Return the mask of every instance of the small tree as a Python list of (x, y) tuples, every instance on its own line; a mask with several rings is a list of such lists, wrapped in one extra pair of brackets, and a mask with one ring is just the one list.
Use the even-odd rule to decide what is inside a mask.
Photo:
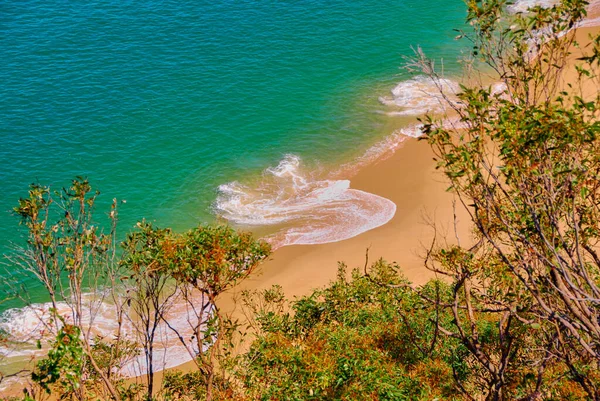
[(178, 246), (177, 237), (168, 229), (155, 229), (150, 223), (142, 222), (138, 224), (138, 230), (128, 235), (127, 239), (122, 243), (125, 253), (121, 263), (131, 273), (125, 280), (125, 284), (129, 293), (130, 307), (127, 316), (138, 335), (144, 353), (147, 383), (146, 400), (152, 401), (154, 392), (154, 376), (156, 368), (154, 364), (156, 343), (160, 328), (172, 303), (176, 290), (170, 279), (169, 272), (173, 267)]
[[(48, 331), (56, 337), (47, 356), (36, 364), (32, 377), (46, 393), (55, 390), (60, 397), (73, 397), (82, 400), (92, 397), (119, 399), (137, 397), (142, 388), (136, 385), (125, 387), (119, 370), (136, 355), (138, 345), (123, 338), (123, 325), (126, 318), (138, 334), (144, 355), (147, 380), (146, 400), (152, 400), (156, 392), (154, 386), (154, 360), (159, 331), (164, 324), (173, 330), (199, 368), (198, 378), (204, 379), (207, 398), (211, 400), (217, 359), (224, 347), (223, 340), (232, 336), (235, 326), (219, 309), (216, 303), (218, 296), (249, 275), (270, 252), (269, 244), (254, 240), (249, 233), (238, 232), (226, 226), (202, 226), (183, 234), (176, 234), (168, 229), (157, 229), (143, 220), (122, 244), (124, 252), (117, 261), (116, 248), (117, 203), (114, 199), (109, 216), (110, 232), (105, 235), (93, 219), (93, 210), (98, 193), (93, 193), (87, 180), (77, 177), (70, 188), (55, 193), (39, 185), (31, 185), (28, 198), (21, 199), (15, 210), (27, 228), (28, 244), (10, 259), (36, 277), (47, 291), (50, 299), (50, 319), (41, 318)], [(95, 319), (107, 300), (114, 306), (117, 328), (113, 338), (103, 339), (94, 330)], [(175, 301), (186, 304), (188, 331), (174, 324), (167, 312)]]
[(238, 232), (227, 226), (200, 226), (182, 235), (170, 271), (171, 276), (176, 280), (181, 295), (188, 308), (188, 324), (193, 334), (188, 341), (180, 330), (169, 324), (194, 360), (206, 379), (206, 400), (212, 400), (217, 358), (224, 346), (223, 341), (231, 335), (235, 325), (222, 313), (217, 304), (218, 297), (253, 272), (261, 261), (271, 252), (268, 243), (255, 240), (250, 233)]
[[(98, 192), (94, 192), (86, 179), (77, 177), (70, 187), (58, 192), (51, 192), (49, 188), (34, 184), (30, 188), (28, 197), (19, 200), (19, 205), (13, 209), (27, 229), (27, 245), (9, 259), (27, 272), (37, 278), (47, 292), (51, 302), (50, 319), (42, 322), (50, 333), (54, 333), (58, 340), (69, 338), (64, 330), (76, 331), (81, 338), (81, 351), (89, 363), (72, 366), (75, 370), (82, 369), (78, 374), (69, 376), (69, 389), (80, 401), (86, 398), (85, 378), (87, 374), (86, 369), (92, 369), (102, 382), (110, 397), (116, 400), (121, 399), (109, 374), (96, 363), (92, 347), (95, 340), (94, 322), (105, 301), (112, 298), (118, 325), (116, 337), (120, 338), (122, 318), (122, 303), (115, 291), (100, 291), (102, 284), (116, 281), (119, 274), (115, 254), (117, 203), (114, 199), (109, 215), (110, 231), (106, 235), (93, 220), (93, 211)], [(67, 368), (63, 363), (53, 364), (51, 355), (37, 366), (42, 371), (51, 365), (57, 369)], [(37, 374), (38, 382), (44, 384), (42, 375)], [(68, 370), (63, 370), (60, 375), (69, 375)], [(97, 290), (86, 294), (86, 288)], [(66, 305), (67, 312), (58, 312)], [(43, 386), (49, 391), (51, 387)]]

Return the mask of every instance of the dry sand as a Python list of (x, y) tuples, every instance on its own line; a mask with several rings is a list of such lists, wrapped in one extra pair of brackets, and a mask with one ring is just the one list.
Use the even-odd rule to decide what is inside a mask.
[[(447, 192), (448, 182), (441, 171), (436, 170), (433, 152), (427, 142), (408, 137), (404, 144), (389, 158), (370, 165), (359, 171), (351, 180), (351, 187), (388, 198), (398, 206), (393, 219), (385, 225), (346, 240), (334, 243), (317, 245), (297, 245), (280, 248), (250, 277), (232, 290), (222, 296), (218, 303), (223, 312), (244, 322), (245, 317), (239, 301), (241, 292), (245, 290), (263, 290), (279, 284), (289, 299), (310, 294), (313, 289), (325, 286), (336, 278), (338, 261), (343, 261), (351, 268), (364, 266), (367, 247), (371, 263), (379, 258), (398, 263), (402, 274), (416, 286), (424, 284), (435, 275), (424, 266), (424, 256), (434, 237), (433, 222), (436, 226), (438, 243), (443, 240), (451, 244), (459, 240), (462, 246), (472, 243), (470, 218), (455, 196)], [(579, 28), (576, 39), (583, 45), (589, 43), (588, 34), (599, 32), (600, 26)], [(590, 10), (589, 19), (600, 18), (600, 0)], [(596, 94), (599, 88), (593, 85), (586, 87), (586, 95)], [(189, 362), (176, 368), (184, 371), (194, 368)], [(576, 74), (567, 74), (565, 82), (574, 82)], [(579, 56), (575, 48), (570, 60), (571, 64)]]

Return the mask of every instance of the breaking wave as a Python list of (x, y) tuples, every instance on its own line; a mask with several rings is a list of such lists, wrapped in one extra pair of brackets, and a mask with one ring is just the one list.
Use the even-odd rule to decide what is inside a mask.
[(447, 106), (447, 102), (443, 97), (442, 93), (451, 99), (459, 90), (459, 84), (449, 79), (444, 79), (434, 80), (429, 77), (421, 75), (405, 81), (400, 82), (391, 92), (391, 96), (385, 96), (379, 98), (380, 103), (386, 106), (392, 107), (396, 110), (385, 112), (389, 115), (408, 116), (416, 116), (428, 113), (440, 113), (444, 111)]
[(396, 205), (388, 199), (366, 192), (350, 188), (350, 180), (320, 178), (318, 173), (304, 168), (300, 157), (293, 155), (286, 155), (277, 166), (266, 168), (258, 185), (248, 186), (236, 181), (221, 185), (215, 204), (215, 211), (219, 216), (239, 225), (252, 226), (268, 226), (280, 228), (277, 233), (266, 238), (276, 247), (286, 245), (319, 244), (339, 241), (350, 238), (387, 223), (395, 215)]
[[(21, 366), (47, 353), (47, 349), (56, 332), (56, 328), (51, 325), (51, 303), (39, 303), (20, 308), (13, 308), (0, 313), (0, 330), (7, 339), (0, 347), (0, 356), (3, 360), (3, 365)], [(93, 338), (114, 339), (119, 329), (115, 306), (101, 292), (84, 294), (85, 306), (82, 321), (83, 330), (89, 330)], [(199, 353), (193, 344), (187, 348), (181, 344), (173, 331), (165, 322), (161, 321), (156, 330), (153, 364), (157, 371), (177, 366), (193, 359), (191, 355)], [(177, 330), (185, 338), (190, 338), (193, 334), (192, 326), (195, 322), (195, 316), (189, 305), (177, 294), (167, 312), (169, 325)], [(120, 373), (126, 377), (138, 376), (146, 373), (146, 366), (144, 354), (140, 348), (138, 355), (130, 358), (121, 366)], [(140, 334), (133, 320), (124, 318), (120, 329), (122, 338), (136, 342)], [(67, 324), (72, 314), (70, 307), (65, 302), (58, 302), (57, 312)], [(20, 378), (16, 377), (0, 383), (0, 391), (18, 383)], [(134, 316), (131, 310), (126, 316)], [(38, 340), (43, 347), (38, 347)]]
[[(263, 230), (276, 233), (265, 238), (276, 248), (287, 245), (321, 244), (340, 241), (351, 238), (385, 224), (395, 216), (396, 205), (390, 200), (374, 194), (351, 188), (348, 178), (361, 168), (378, 160), (382, 160), (393, 154), (407, 138), (421, 136), (421, 125), (412, 125), (396, 130), (379, 142), (372, 146), (360, 157), (328, 174), (307, 167), (298, 155), (286, 154), (277, 165), (265, 169), (259, 181), (251, 184), (234, 181), (219, 186), (214, 208), (216, 215), (234, 224), (258, 231)], [(379, 102), (388, 107), (384, 115), (417, 116), (430, 112), (437, 113), (442, 112), (448, 99), (454, 99), (459, 89), (458, 83), (448, 79), (433, 80), (423, 75), (399, 83), (391, 92), (391, 97), (381, 97)]]
[(519, 13), (526, 13), (529, 9), (534, 7), (539, 6), (543, 8), (549, 8), (559, 3), (559, 0), (517, 0), (512, 4), (507, 7), (508, 11), (514, 14)]

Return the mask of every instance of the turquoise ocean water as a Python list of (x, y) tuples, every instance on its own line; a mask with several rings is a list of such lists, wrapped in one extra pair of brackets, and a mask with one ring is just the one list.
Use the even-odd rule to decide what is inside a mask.
[[(260, 186), (266, 172), (279, 173), (300, 160), (306, 172), (300, 180), (355, 159), (407, 121), (387, 113), (379, 98), (410, 77), (399, 70), (403, 56), (411, 53), (410, 45), (420, 45), (432, 58), (444, 58), (446, 71), (457, 71), (455, 60), (462, 45), (454, 41), (452, 29), (463, 25), (464, 7), (461, 0), (303, 0), (141, 1), (105, 0), (85, 2), (6, 0), (0, 3), (0, 156), (0, 251), (23, 241), (10, 210), (32, 181), (60, 188), (76, 175), (86, 176), (102, 193), (98, 210), (101, 214), (113, 197), (128, 200), (121, 210), (120, 232), (127, 232), (141, 217), (180, 230), (216, 219), (215, 203), (223, 193), (223, 184), (238, 182), (233, 191)], [(269, 233), (276, 227), (255, 225), (256, 232)], [(229, 215), (236, 204), (229, 202)], [(264, 192), (258, 202), (264, 205)]]

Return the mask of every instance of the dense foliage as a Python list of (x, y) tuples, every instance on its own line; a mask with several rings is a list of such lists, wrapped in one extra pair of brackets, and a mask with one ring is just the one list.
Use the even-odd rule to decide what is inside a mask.
[[(41, 331), (38, 344), (46, 343), (47, 355), (36, 363), (31, 375), (33, 385), (26, 389), (27, 397), (37, 399), (49, 394), (65, 399), (155, 399), (156, 350), (159, 346), (159, 330), (170, 330), (189, 353), (203, 379), (203, 392), (210, 400), (218, 357), (230, 343), (228, 339), (235, 330), (235, 323), (219, 311), (217, 303), (218, 296), (250, 274), (270, 252), (269, 244), (254, 239), (251, 235), (225, 226), (199, 226), (183, 233), (155, 227), (142, 220), (120, 245), (116, 239), (117, 201), (113, 201), (109, 216), (109, 233), (105, 234), (93, 214), (97, 196), (86, 179), (76, 178), (70, 187), (56, 192), (39, 185), (31, 185), (28, 198), (22, 198), (15, 210), (26, 229), (28, 242), (11, 260), (22, 268), (23, 273), (35, 276), (43, 286), (50, 300), (48, 311), (39, 315)], [(141, 353), (144, 358), (145, 383), (134, 383), (126, 381), (121, 369)], [(100, 313), (110, 313), (116, 326), (109, 337), (104, 337), (94, 328)], [(173, 321), (182, 319), (167, 312), (176, 302), (185, 305), (188, 311), (185, 324), (177, 326)], [(49, 334), (55, 337), (48, 342)]]
[[(535, 8), (530, 14), (516, 16), (508, 28), (502, 18), (502, 1), (469, 2), (469, 20), (475, 32), (472, 36), (476, 55), (497, 72), (504, 85), (501, 91), (479, 86), (463, 86), (457, 102), (451, 104), (461, 124), (453, 126), (430, 118), (425, 125), (426, 138), (436, 153), (438, 164), (450, 181), (452, 190), (468, 212), (475, 227), (476, 244), (469, 248), (454, 247), (433, 252), (427, 261), (430, 268), (446, 276), (453, 282), (455, 296), (450, 308), (454, 317), (453, 325), (444, 327), (445, 334), (460, 340), (469, 350), (482, 373), (478, 391), (491, 400), (583, 397), (600, 400), (600, 259), (598, 253), (600, 191), (600, 124), (597, 120), (600, 98), (598, 90), (598, 38), (593, 38), (587, 49), (582, 49), (583, 56), (573, 61), (571, 50), (578, 45), (571, 30), (585, 14), (585, 1), (569, 0), (549, 9)], [(493, 320), (497, 330), (498, 350), (491, 353), (482, 341), (478, 323)], [(546, 386), (564, 377), (578, 384), (562, 389), (568, 393), (558, 395)], [(422, 62), (434, 80), (439, 78), (426, 62)], [(523, 388), (518, 385), (525, 381), (531, 382)]]
[[(397, 274), (397, 267), (380, 261), (375, 264), (369, 277), (361, 275), (356, 269), (348, 282), (345, 265), (340, 266), (337, 280), (323, 290), (319, 290), (293, 303), (289, 311), (285, 311), (283, 294), (276, 288), (262, 292), (250, 304), (261, 304), (255, 315), (258, 334), (248, 354), (244, 356), (240, 378), (244, 385), (246, 399), (267, 400), (277, 399), (298, 400), (318, 400), (329, 399), (352, 400), (408, 400), (455, 399), (457, 392), (452, 385), (452, 365), (458, 371), (464, 371), (467, 366), (450, 351), (459, 344), (449, 339), (439, 338), (434, 321), (449, 317), (436, 315), (436, 311)], [(433, 292), (434, 287), (448, 291), (448, 287), (432, 282), (424, 291)]]

